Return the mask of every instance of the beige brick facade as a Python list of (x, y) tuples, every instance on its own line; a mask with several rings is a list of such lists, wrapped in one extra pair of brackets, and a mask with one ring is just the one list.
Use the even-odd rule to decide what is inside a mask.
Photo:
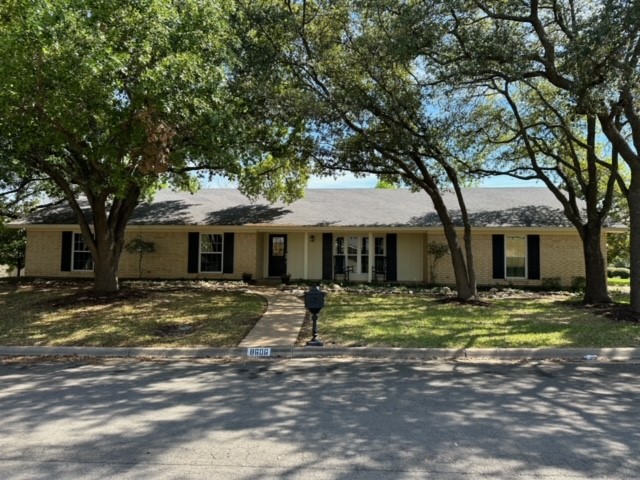
[[(244, 230), (234, 232), (234, 265), (232, 274), (212, 273), (188, 274), (188, 232), (196, 229), (183, 229), (138, 228), (134, 227), (126, 234), (125, 243), (136, 237), (155, 243), (155, 252), (144, 255), (142, 265), (142, 278), (191, 278), (214, 279), (240, 279), (243, 273), (251, 273), (256, 280), (266, 277), (266, 258), (268, 233)], [(504, 234), (505, 230), (474, 232), (473, 244), (475, 266), (478, 285), (539, 285), (547, 279), (558, 278), (563, 286), (569, 286), (576, 277), (584, 276), (584, 263), (581, 243), (577, 234), (570, 230), (557, 230), (540, 233), (540, 280), (493, 279), (492, 234)], [(439, 284), (455, 284), (449, 254), (440, 260), (435, 271), (431, 271), (432, 258), (426, 253), (429, 242), (446, 243), (442, 232), (422, 232), (398, 233), (398, 279), (402, 281), (420, 281), (431, 283), (435, 272), (435, 282)], [(34, 277), (93, 277), (92, 272), (78, 271), (61, 272), (62, 230), (30, 228), (27, 232), (26, 275)], [(322, 232), (313, 232), (313, 244), (310, 236), (295, 234), (303, 240), (299, 242), (290, 242), (290, 249), (304, 249), (304, 239), (308, 238), (307, 250), (310, 257), (307, 264), (308, 274), (311, 279), (321, 279)], [(119, 274), (120, 278), (138, 278), (138, 255), (125, 252), (121, 256)], [(304, 256), (302, 252), (290, 250), (288, 257), (291, 263)], [(224, 233), (224, 230), (207, 228), (200, 233)], [(302, 265), (290, 265), (292, 271), (305, 271)], [(518, 235), (532, 234), (530, 231), (513, 231)], [(604, 236), (602, 250), (606, 252)]]
[[(257, 246), (256, 233), (234, 233), (234, 263), (233, 274), (211, 273), (202, 273), (192, 274), (188, 273), (188, 234), (187, 230), (171, 231), (150, 231), (132, 230), (125, 235), (125, 244), (137, 237), (154, 244), (155, 252), (144, 254), (142, 261), (142, 278), (168, 278), (240, 279), (245, 272), (250, 273), (258, 279)], [(61, 271), (62, 230), (32, 230), (27, 232), (26, 270), (25, 275), (36, 277), (93, 277), (93, 273), (85, 271)], [(120, 259), (119, 270), (119, 278), (136, 278), (140, 277), (139, 262), (139, 255), (123, 251)], [(207, 231), (201, 233), (225, 233), (220, 231)]]
[[(531, 286), (540, 285), (548, 279), (559, 279), (561, 286), (570, 286), (576, 277), (584, 277), (585, 271), (582, 245), (579, 236), (571, 231), (565, 232), (540, 232), (540, 280), (516, 279), (493, 279), (493, 270), (492, 234), (502, 234), (506, 232), (497, 230), (492, 232), (474, 233), (473, 238), (474, 264), (478, 285), (514, 285)], [(447, 253), (438, 263), (435, 272), (435, 281), (439, 284), (455, 284), (450, 257)], [(429, 242), (447, 243), (443, 234), (430, 233), (425, 235), (425, 247)], [(429, 255), (425, 254), (424, 262), (425, 282), (431, 282), (431, 264), (432, 260)], [(531, 234), (531, 232), (517, 231), (508, 234), (521, 235)], [(606, 255), (606, 243), (603, 235), (602, 248)]]

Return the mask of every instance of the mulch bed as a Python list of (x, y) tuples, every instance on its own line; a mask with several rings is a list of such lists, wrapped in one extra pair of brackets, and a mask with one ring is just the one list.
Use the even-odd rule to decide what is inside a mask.
[(42, 301), (41, 305), (54, 308), (60, 308), (80, 306), (104, 305), (134, 301), (136, 301), (147, 297), (154, 292), (138, 289), (131, 289), (123, 288), (116, 292), (107, 293), (101, 292), (95, 292), (91, 290), (80, 290), (60, 298)]
[(628, 304), (621, 304), (614, 303), (610, 304), (584, 305), (578, 305), (579, 307), (584, 308), (598, 315), (614, 321), (623, 322), (631, 322), (636, 323), (640, 322), (640, 313), (634, 312), (630, 309)]
[(453, 304), (473, 306), (482, 307), (490, 307), (492, 303), (477, 299), (473, 299), (463, 300), (456, 297), (445, 297), (437, 299), (437, 303), (444, 304)]

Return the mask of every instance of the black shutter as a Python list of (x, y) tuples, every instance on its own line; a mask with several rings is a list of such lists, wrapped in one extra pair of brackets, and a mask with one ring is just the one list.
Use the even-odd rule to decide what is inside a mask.
[(493, 279), (505, 279), (505, 242), (504, 235), (496, 235), (498, 234), (492, 236), (492, 251), (493, 273)]
[(333, 249), (333, 237), (332, 233), (322, 233), (322, 240), (323, 241), (322, 248), (322, 280), (331, 280), (333, 277), (333, 267), (332, 263)]
[(188, 232), (188, 273), (199, 273), (199, 256), (200, 232)]
[(397, 234), (387, 234), (386, 238), (387, 258), (387, 266), (386, 279), (389, 281), (397, 281), (398, 276), (397, 273)]
[(527, 247), (528, 269), (528, 279), (540, 279), (541, 272), (540, 271), (540, 235), (528, 235), (527, 238)]
[(63, 231), (62, 234), (61, 259), (61, 271), (71, 271), (72, 263), (72, 252), (73, 236), (73, 232), (69, 231)]
[(223, 244), (224, 251), (223, 252), (223, 273), (233, 273), (234, 269), (234, 233), (224, 233)]

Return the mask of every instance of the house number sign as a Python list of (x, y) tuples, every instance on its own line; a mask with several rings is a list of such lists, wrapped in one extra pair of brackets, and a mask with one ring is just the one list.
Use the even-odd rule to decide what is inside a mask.
[(253, 347), (247, 349), (247, 354), (248, 356), (257, 357), (267, 357), (271, 355), (271, 348), (260, 347), (260, 348)]

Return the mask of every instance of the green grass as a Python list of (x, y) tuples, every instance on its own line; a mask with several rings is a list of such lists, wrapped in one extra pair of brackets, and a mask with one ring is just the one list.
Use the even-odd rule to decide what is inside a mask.
[(608, 278), (608, 285), (611, 286), (629, 286), (630, 284), (630, 279), (626, 279), (614, 277), (612, 278)]
[[(640, 323), (609, 320), (580, 305), (575, 300), (567, 300), (563, 297), (549, 297), (492, 299), (487, 306), (439, 302), (435, 297), (412, 295), (363, 295), (347, 293), (331, 293), (327, 299), (327, 305), (319, 317), (319, 336), (325, 343), (346, 346), (355, 346), (459, 348), (570, 347), (640, 347)], [(311, 338), (308, 329), (301, 334), (301, 341)]]
[(170, 287), (162, 285), (124, 288), (115, 298), (95, 298), (91, 293), (88, 285), (66, 285), (30, 284), (16, 286), (0, 282), (0, 309), (2, 316), (0, 323), (0, 345), (15, 345), (141, 347), (236, 346), (251, 329), (266, 309), (266, 302), (262, 297), (241, 292), (212, 290), (208, 288)]

